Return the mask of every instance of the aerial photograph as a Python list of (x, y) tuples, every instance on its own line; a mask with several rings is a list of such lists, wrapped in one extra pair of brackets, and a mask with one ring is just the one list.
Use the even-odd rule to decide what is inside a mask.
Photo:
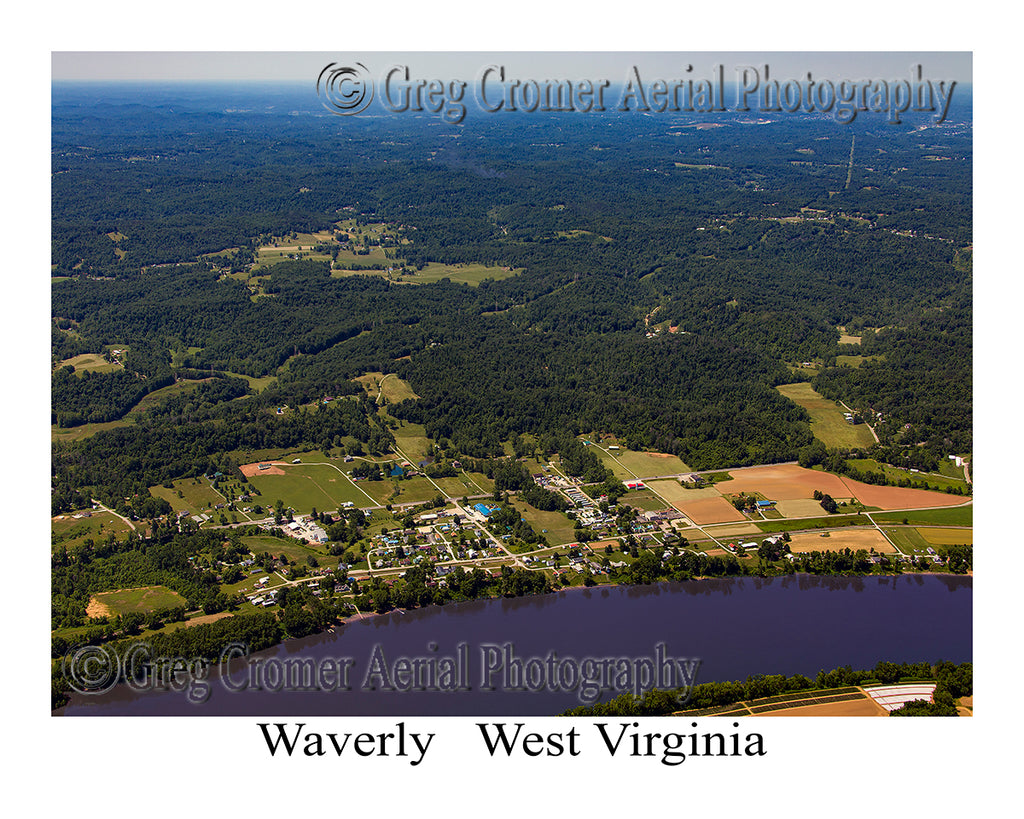
[[(683, 733), (686, 756), (755, 756), (768, 717), (973, 716), (973, 93), (971, 52), (342, 52), (53, 52), (50, 94), (50, 712), (53, 717), (380, 717), (541, 717), (564, 716), (565, 736), (547, 736), (545, 754), (571, 753), (572, 725), (609, 718), (591, 739), (610, 754), (673, 758), (629, 719), (656, 716)], [(290, 722), (261, 728), (270, 753), (312, 742)], [(516, 742), (515, 723), (480, 728), (492, 757)], [(416, 764), (432, 754), (403, 724), (395, 743)]]

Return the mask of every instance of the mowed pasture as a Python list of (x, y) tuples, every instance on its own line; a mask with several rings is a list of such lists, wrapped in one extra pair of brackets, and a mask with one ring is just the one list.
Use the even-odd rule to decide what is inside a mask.
[(186, 599), (178, 593), (164, 586), (152, 586), (97, 593), (91, 596), (87, 611), (90, 617), (103, 616), (117, 616), (127, 613), (147, 613), (187, 605)]
[(829, 448), (858, 448), (871, 446), (875, 439), (866, 424), (852, 425), (844, 419), (844, 410), (834, 402), (821, 396), (806, 382), (786, 385), (780, 385), (776, 388), (780, 393), (808, 411), (811, 417), (811, 433)]
[(623, 449), (609, 451), (604, 444), (592, 447), (596, 453), (620, 480), (627, 481), (667, 475), (678, 475), (690, 472), (690, 468), (676, 456), (670, 454), (638, 451)]
[[(113, 533), (120, 539), (132, 530), (122, 519), (111, 513), (103, 511), (78, 510), (53, 517), (51, 521), (51, 539), (52, 549), (61, 546), (71, 549), (91, 538), (95, 541), (105, 540), (109, 534)], [(74, 517), (89, 513), (89, 517)]]

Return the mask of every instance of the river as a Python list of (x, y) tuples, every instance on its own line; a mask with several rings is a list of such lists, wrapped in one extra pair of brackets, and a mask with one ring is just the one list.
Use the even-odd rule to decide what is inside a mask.
[[(900, 662), (970, 661), (972, 656), (972, 578), (943, 575), (906, 575), (895, 577), (821, 577), (797, 575), (773, 579), (745, 578), (569, 590), (550, 595), (507, 600), (485, 600), (384, 615), (346, 624), (334, 632), (290, 641), (228, 666), (179, 690), (133, 690), (122, 684), (100, 695), (76, 695), (60, 713), (67, 715), (241, 715), (252, 716), (375, 715), (543, 715), (559, 713), (594, 698), (584, 680), (646, 687), (657, 679), (686, 683), (687, 660), (699, 659), (695, 682), (741, 679), (754, 674), (814, 674), (843, 665), (868, 669), (881, 660)], [(315, 671), (309, 679), (285, 682), (287, 663), (300, 660)], [(409, 688), (418, 683), (429, 690), (382, 690)]]

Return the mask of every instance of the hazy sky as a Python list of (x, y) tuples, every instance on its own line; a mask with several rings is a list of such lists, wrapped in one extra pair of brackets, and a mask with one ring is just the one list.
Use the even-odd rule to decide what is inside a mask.
[(682, 51), (678, 52), (632, 51), (608, 52), (453, 52), (348, 50), (335, 52), (276, 52), (242, 51), (225, 52), (151, 51), (118, 52), (53, 51), (52, 55), (52, 80), (231, 81), (311, 81), (327, 63), (362, 62), (374, 75), (393, 65), (408, 65), (420, 75), (448, 79), (473, 79), (486, 65), (501, 64), (518, 76), (536, 79), (579, 78), (620, 80), (634, 64), (645, 74), (671, 79), (684, 76), (686, 64), (694, 67), (688, 76), (707, 77), (717, 63), (725, 66), (727, 82), (735, 78), (736, 66), (767, 64), (774, 79), (802, 78), (811, 71), (815, 79), (909, 78), (911, 65), (921, 64), (923, 77), (972, 82), (972, 56), (970, 52), (785, 52), (779, 51), (745, 52)]

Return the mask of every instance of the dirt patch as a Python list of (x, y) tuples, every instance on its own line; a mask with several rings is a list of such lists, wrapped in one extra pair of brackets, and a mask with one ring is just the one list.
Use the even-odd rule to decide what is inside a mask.
[(110, 617), (116, 616), (114, 612), (111, 608), (97, 600), (94, 596), (90, 598), (86, 611), (87, 616), (91, 618)]
[[(281, 467), (288, 465), (282, 462), (259, 462), (243, 465), (239, 467), (243, 475), (248, 478), (257, 475), (284, 475), (285, 473)], [(260, 464), (269, 464), (268, 468), (260, 469)]]
[(233, 616), (232, 612), (220, 612), (214, 614), (202, 615), (198, 617), (190, 619), (183, 624), (183, 627), (190, 627), (215, 622), (218, 620)]

